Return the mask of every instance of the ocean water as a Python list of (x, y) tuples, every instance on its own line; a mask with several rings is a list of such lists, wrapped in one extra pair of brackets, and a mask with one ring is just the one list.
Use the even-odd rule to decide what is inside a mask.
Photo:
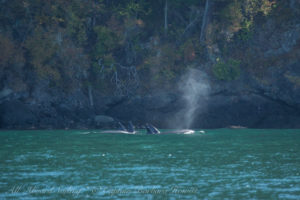
[(17, 131), (0, 131), (0, 199), (143, 199), (300, 199), (300, 130), (282, 130), (218, 129), (216, 130), (205, 130), (205, 134), (198, 131), (192, 135), (147, 135), (142, 132), (138, 135), (102, 134), (95, 130)]

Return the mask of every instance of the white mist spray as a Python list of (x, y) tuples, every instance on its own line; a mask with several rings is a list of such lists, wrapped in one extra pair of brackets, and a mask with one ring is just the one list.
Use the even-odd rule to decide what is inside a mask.
[(210, 85), (209, 84), (208, 79), (206, 74), (200, 71), (195, 69), (191, 69), (182, 78), (179, 85), (179, 90), (181, 93), (184, 101), (184, 105), (182, 110), (180, 110), (176, 117), (178, 119), (174, 121), (181, 127), (179, 128), (190, 128), (193, 123), (196, 116), (197, 115), (205, 109), (208, 96), (209, 96)]

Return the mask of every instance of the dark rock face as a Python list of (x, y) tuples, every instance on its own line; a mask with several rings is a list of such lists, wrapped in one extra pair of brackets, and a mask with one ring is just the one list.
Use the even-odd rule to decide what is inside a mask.
[(300, 62), (295, 61), (290, 63), (283, 67), (272, 66), (264, 75), (263, 81), (254, 78), (245, 72), (239, 79), (231, 81), (224, 81), (210, 80), (210, 91), (203, 100), (203, 97), (199, 102), (199, 108), (195, 107), (194, 116), (185, 116), (193, 118), (191, 127), (180, 127), (182, 115), (186, 112), (186, 107), (183, 94), (177, 91), (165, 91), (155, 92), (142, 96), (138, 95), (130, 97), (120, 96), (104, 96), (95, 90), (94, 95), (94, 106), (91, 105), (86, 92), (79, 90), (74, 91), (70, 93), (65, 93), (54, 88), (51, 89), (41, 84), (30, 93), (26, 92), (15, 92), (8, 88), (1, 91), (0, 102), (0, 129), (10, 129), (53, 128), (57, 129), (70, 128), (111, 128), (115, 127), (118, 120), (125, 122), (132, 121), (135, 125), (140, 126), (146, 123), (151, 123), (160, 128), (222, 128), (232, 126), (240, 126), (252, 128), (300, 128)]
[(177, 112), (180, 107), (179, 102), (179, 97), (177, 97), (173, 94), (163, 93), (161, 94), (150, 95), (143, 97), (138, 96), (124, 101), (114, 106), (107, 110), (107, 114), (121, 120), (129, 121), (130, 120), (134, 122), (139, 124), (143, 124), (147, 122), (150, 122), (159, 126), (165, 126), (172, 115)]
[(1, 127), (8, 128), (13, 128), (17, 127), (22, 128), (29, 128), (33, 126), (38, 123), (38, 119), (36, 115), (31, 111), (30, 107), (26, 105), (20, 101), (16, 100), (12, 101), (6, 101), (0, 105), (0, 114), (1, 112), (0, 121)]
[(199, 115), (195, 121), (194, 125), (195, 127), (214, 128), (218, 128), (227, 127), (231, 125), (235, 125), (242, 126), (250, 128), (299, 128), (300, 116), (298, 111), (291, 107), (279, 101), (272, 100), (258, 94), (244, 94), (246, 95), (225, 96), (221, 95), (215, 96), (210, 99), (210, 105), (208, 110), (204, 113)]
[[(198, 111), (191, 128), (223, 128), (233, 125), (237, 125), (252, 128), (300, 128), (300, 111), (286, 104), (281, 101), (277, 101), (258, 94), (233, 95), (227, 96), (229, 95), (219, 94), (221, 95), (210, 96), (205, 104), (207, 107)], [(178, 126), (178, 124), (172, 124), (172, 119), (173, 121), (183, 108), (182, 106), (181, 97), (178, 96), (176, 100), (167, 104), (163, 107), (159, 109), (154, 109), (143, 104), (147, 100), (139, 98), (133, 100), (129, 100), (115, 107), (110, 110), (110, 115), (123, 120), (131, 120), (137, 123), (151, 122), (159, 127), (173, 128)], [(154, 100), (157, 97), (153, 97)]]
[(5, 98), (0, 99), (0, 128), (4, 129), (7, 128), (29, 129), (34, 128), (54, 128), (58, 129), (67, 128), (82, 128), (87, 127), (93, 124), (92, 119), (94, 112), (88, 104), (85, 95), (77, 91), (70, 94), (66, 94), (60, 91), (52, 90), (44, 86), (43, 88), (40, 84), (30, 95), (22, 95), (16, 92), (5, 96)]
[[(173, 128), (179, 125), (171, 123), (184, 110), (182, 96), (171, 93), (162, 93), (143, 97), (139, 96), (131, 98), (104, 97), (97, 99), (103, 101), (106, 108), (102, 115), (96, 115), (95, 110), (88, 105), (85, 107), (73, 107), (68, 104), (34, 105), (27, 104), (19, 100), (5, 101), (0, 104), (0, 124), (1, 128), (20, 128), (22, 129), (39, 128), (109, 128), (115, 126), (114, 120), (128, 121), (131, 120), (137, 125), (142, 125), (147, 122), (151, 123), (162, 128)], [(217, 94), (211, 94), (204, 103), (206, 105), (205, 109), (197, 110), (191, 128), (221, 128), (236, 125), (252, 128), (300, 128), (300, 111), (296, 104), (289, 104), (282, 100), (262, 93), (230, 94), (224, 92)]]

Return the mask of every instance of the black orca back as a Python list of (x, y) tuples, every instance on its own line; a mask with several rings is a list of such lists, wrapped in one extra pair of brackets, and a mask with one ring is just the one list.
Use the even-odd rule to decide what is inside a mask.
[(160, 132), (157, 128), (152, 125), (147, 123), (146, 126), (147, 134), (160, 134)]
[(160, 134), (160, 132), (157, 128), (150, 124), (149, 125), (150, 128), (154, 134)]
[(151, 129), (149, 126), (149, 124), (144, 125), (146, 126), (146, 130), (147, 132), (145, 133), (150, 134), (155, 134)]
[(128, 125), (127, 131), (130, 132), (134, 132), (135, 130), (134, 126), (131, 121), (130, 121)]
[(128, 131), (127, 130), (124, 125), (120, 122), (118, 122), (119, 127), (120, 125), (120, 130), (124, 131)]

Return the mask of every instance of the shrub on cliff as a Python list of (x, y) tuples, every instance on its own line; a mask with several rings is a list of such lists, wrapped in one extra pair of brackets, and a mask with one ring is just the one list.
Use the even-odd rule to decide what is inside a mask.
[(229, 81), (237, 79), (240, 75), (240, 62), (239, 60), (231, 59), (231, 58), (226, 62), (219, 60), (217, 62), (213, 67), (212, 71), (214, 76), (218, 79), (221, 80)]

